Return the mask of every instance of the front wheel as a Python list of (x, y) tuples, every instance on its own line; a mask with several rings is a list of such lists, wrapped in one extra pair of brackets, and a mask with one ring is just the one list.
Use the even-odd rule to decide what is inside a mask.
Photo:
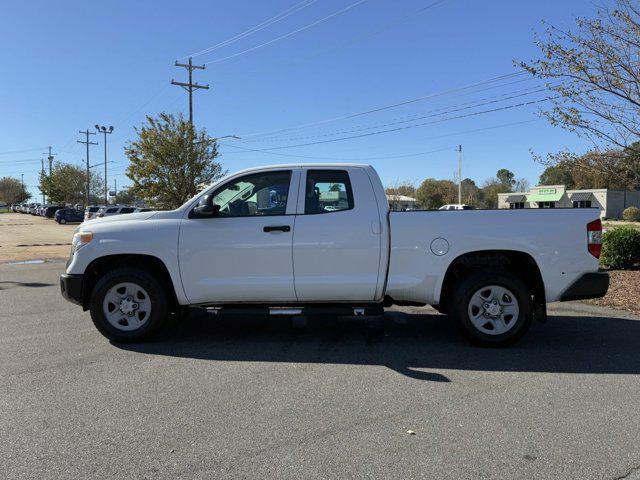
[(142, 341), (148, 338), (159, 329), (166, 320), (167, 310), (166, 293), (161, 283), (144, 270), (129, 268), (118, 268), (104, 275), (97, 283), (93, 290), (90, 301), (90, 313), (95, 326), (104, 336), (113, 341), (124, 342)]
[(454, 316), (464, 335), (476, 345), (496, 347), (509, 345), (521, 338), (528, 330), (532, 323), (532, 300), (527, 286), (513, 274), (503, 271), (480, 271), (469, 276), (463, 281), (455, 292), (450, 313)]

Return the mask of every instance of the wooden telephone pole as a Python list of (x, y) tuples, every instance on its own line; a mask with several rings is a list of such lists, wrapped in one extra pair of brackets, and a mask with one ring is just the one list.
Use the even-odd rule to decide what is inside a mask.
[(176, 61), (175, 66), (179, 67), (183, 67), (187, 69), (188, 73), (188, 83), (178, 82), (172, 79), (170, 84), (179, 86), (183, 88), (188, 92), (189, 106), (189, 122), (193, 127), (193, 92), (198, 89), (209, 89), (209, 85), (201, 85), (197, 83), (193, 83), (192, 78), (193, 70), (198, 69), (204, 70), (206, 68), (204, 64), (199, 66), (192, 64), (192, 58), (190, 57), (187, 64), (183, 64)]
[(95, 135), (95, 132), (90, 132), (88, 128), (86, 131), (79, 131), (80, 134), (86, 134), (86, 141), (77, 140), (77, 143), (86, 144), (86, 178), (85, 207), (89, 206), (90, 190), (90, 174), (89, 151), (89, 146), (99, 144), (96, 142), (91, 142), (89, 139), (89, 135)]

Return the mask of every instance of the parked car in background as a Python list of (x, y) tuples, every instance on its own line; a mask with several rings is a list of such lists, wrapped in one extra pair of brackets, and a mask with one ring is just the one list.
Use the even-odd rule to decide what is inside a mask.
[(124, 214), (133, 213), (135, 209), (135, 207), (128, 206), (124, 205), (110, 205), (112, 206), (101, 207), (96, 216), (98, 218), (108, 217), (108, 216)]
[(97, 214), (101, 207), (97, 206), (93, 205), (95, 206), (87, 206), (84, 212), (84, 219), (85, 221), (97, 218)]
[(154, 210), (150, 208), (140, 207), (136, 207), (133, 213), (137, 213), (144, 212), (154, 211)]
[(80, 223), (84, 221), (84, 211), (76, 210), (72, 208), (62, 208), (55, 212), (55, 221), (60, 224), (73, 223)]
[(49, 206), (45, 209), (44, 216), (47, 218), (54, 218), (56, 212), (66, 207), (61, 206), (57, 206), (53, 205), (55, 206)]
[(36, 204), (32, 204), (34, 205), (29, 209), (29, 213), (32, 215), (36, 215), (38, 214), (38, 210), (41, 205), (42, 204), (37, 203)]
[(477, 209), (473, 206), (464, 204), (446, 204), (439, 208), (438, 210), (472, 210)]

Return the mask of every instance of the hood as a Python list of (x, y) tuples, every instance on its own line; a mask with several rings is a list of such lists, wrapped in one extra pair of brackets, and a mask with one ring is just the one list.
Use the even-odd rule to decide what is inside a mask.
[(129, 221), (139, 221), (146, 220), (152, 217), (159, 212), (153, 211), (148, 212), (144, 212), (125, 214), (113, 215), (105, 217), (93, 219), (82, 223), (82, 227), (96, 225), (110, 222)]

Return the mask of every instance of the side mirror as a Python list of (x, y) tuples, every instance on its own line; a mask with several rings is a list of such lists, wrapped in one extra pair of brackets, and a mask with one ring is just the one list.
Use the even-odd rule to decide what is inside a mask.
[(220, 206), (216, 204), (213, 204), (213, 196), (209, 194), (202, 196), (198, 204), (192, 211), (190, 215), (191, 218), (202, 218), (217, 217), (220, 210)]

